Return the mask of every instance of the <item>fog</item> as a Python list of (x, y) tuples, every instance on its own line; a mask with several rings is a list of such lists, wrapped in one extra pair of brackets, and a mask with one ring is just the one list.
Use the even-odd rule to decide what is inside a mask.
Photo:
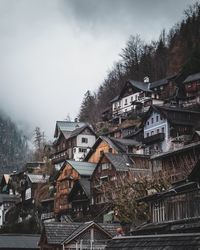
[(88, 90), (95, 91), (102, 82), (114, 61), (118, 60), (120, 51), (125, 45), (130, 35), (138, 34), (147, 41), (158, 38), (162, 28), (168, 29), (183, 17), (183, 10), (194, 1), (188, 0), (165, 1), (155, 0), (122, 0), (32, 0), (0, 0), (0, 108), (22, 127), (31, 134), (35, 126), (40, 126), (41, 130), (45, 132), (48, 138), (52, 138), (56, 120), (63, 120), (69, 115), (72, 120), (77, 116), (84, 93)]

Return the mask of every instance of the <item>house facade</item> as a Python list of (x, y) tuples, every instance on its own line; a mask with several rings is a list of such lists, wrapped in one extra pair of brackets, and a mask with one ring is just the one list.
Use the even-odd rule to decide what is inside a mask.
[(126, 117), (131, 111), (136, 110), (138, 104), (139, 106), (143, 104), (144, 104), (145, 101), (150, 99), (151, 95), (150, 85), (149, 82), (141, 82), (130, 80), (128, 80), (122, 89), (119, 96), (115, 97), (112, 101), (111, 99), (112, 107), (112, 114), (113, 118), (117, 117), (121, 117), (125, 116)]
[(83, 160), (83, 159), (91, 147), (92, 147), (96, 140), (96, 136), (93, 130), (88, 124), (84, 123), (76, 122), (63, 121), (59, 121), (56, 123), (56, 127), (54, 135), (55, 139), (54, 144), (54, 152), (51, 156), (52, 161), (56, 166), (56, 167), (60, 168), (65, 160), (69, 159), (79, 161)]
[(143, 143), (145, 146), (145, 154), (156, 154), (169, 151), (174, 149), (180, 145), (181, 139), (185, 143), (190, 140), (190, 135), (195, 131), (195, 127), (200, 127), (199, 120), (200, 112), (168, 107), (152, 106), (143, 121), (143, 125), (144, 135)]
[(196, 74), (189, 75), (183, 82), (185, 92), (186, 96), (186, 100), (182, 102), (182, 105), (185, 107), (192, 106), (200, 103), (200, 73), (196, 73)]
[(76, 181), (82, 178), (90, 178), (96, 166), (96, 164), (86, 162), (72, 161), (69, 160), (64, 163), (62, 167), (58, 173), (56, 179), (56, 191), (54, 203), (54, 210), (55, 214), (59, 216), (72, 213), (71, 212), (72, 206), (68, 199), (69, 194), (71, 191)]

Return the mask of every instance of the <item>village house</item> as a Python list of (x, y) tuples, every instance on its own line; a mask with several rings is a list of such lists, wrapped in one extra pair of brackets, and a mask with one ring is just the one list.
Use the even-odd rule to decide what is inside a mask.
[(107, 242), (113, 238), (117, 233), (117, 228), (119, 228), (119, 224), (102, 224), (91, 221), (90, 222), (80, 223), (62, 223), (58, 222), (50, 223), (45, 223), (42, 232), (39, 243), (40, 249), (42, 250), (53, 249), (51, 250), (78, 249), (86, 249), (101, 250), (105, 249)]
[(115, 190), (118, 185), (120, 186), (122, 182), (126, 182), (130, 178), (132, 179), (137, 178), (140, 176), (146, 176), (151, 175), (151, 163), (148, 156), (142, 155), (135, 155), (104, 153), (101, 157), (91, 177), (91, 215), (99, 221), (108, 221), (108, 217), (113, 217), (113, 218), (110, 218), (110, 222), (114, 219), (114, 214), (112, 211), (113, 207), (112, 200), (116, 199), (115, 198)]
[(98, 163), (103, 153), (111, 153), (115, 154), (122, 153), (122, 154), (133, 153), (140, 154), (142, 151), (140, 147), (141, 145), (141, 143), (135, 140), (131, 139), (121, 139), (110, 137), (104, 136), (100, 136), (96, 141), (95, 143), (86, 156), (84, 160), (90, 162), (94, 163)]
[(189, 175), (184, 179), (173, 184), (169, 189), (164, 191), (160, 193), (156, 193), (142, 198), (138, 201), (148, 203), (149, 205), (151, 217), (150, 218), (150, 223), (139, 227), (139, 231), (134, 232), (137, 234), (146, 234), (150, 230), (155, 233), (174, 233), (192, 233), (199, 232), (200, 226), (200, 208), (199, 204), (200, 190), (199, 186), (200, 180), (200, 161), (199, 159), (195, 166)]
[(178, 89), (177, 85), (175, 81), (176, 75), (168, 77), (150, 83), (150, 88), (152, 91), (152, 99), (161, 100), (167, 102), (177, 95)]
[[(129, 113), (133, 112), (131, 111), (136, 111), (138, 107), (143, 109), (143, 105), (145, 101), (150, 99), (151, 97), (150, 83), (148, 81), (144, 82), (140, 82), (132, 80), (128, 80), (125, 84), (120, 93), (118, 97), (117, 95), (112, 101), (111, 99), (112, 107), (112, 115), (113, 119), (117, 119), (120, 121), (124, 118), (125, 118), (125, 120)], [(142, 112), (143, 110), (138, 110)], [(144, 109), (145, 112), (145, 107)]]
[(185, 107), (193, 106), (197, 104), (200, 104), (200, 73), (196, 73), (196, 74), (189, 75), (183, 82), (186, 98), (181, 103), (182, 106)]
[(145, 154), (156, 154), (169, 151), (181, 146), (185, 143), (190, 140), (192, 135), (196, 128), (200, 127), (200, 122), (199, 118), (200, 116), (200, 112), (163, 106), (155, 106), (154, 104), (146, 114), (142, 122), (142, 124), (144, 135), (143, 143), (145, 147)]
[(16, 195), (7, 194), (3, 193), (5, 194), (0, 194), (0, 227), (1, 227), (5, 224), (7, 220), (6, 221), (6, 216), (10, 209), (14, 207), (15, 205), (15, 204), (20, 202), (20, 197)]
[(47, 184), (49, 180), (49, 176), (48, 176), (44, 174), (25, 174), (23, 179), (21, 181), (22, 188), (24, 189), (22, 193), (22, 202), (25, 202), (27, 205), (30, 204), (34, 203), (36, 200), (40, 201), (39, 192), (43, 186)]
[(86, 221), (90, 219), (91, 219), (90, 206), (90, 196), (91, 192), (90, 187), (90, 179), (88, 178), (81, 178), (75, 182), (73, 187), (70, 192), (68, 198), (68, 200), (71, 205), (71, 217), (73, 220), (74, 221)]
[(53, 155), (51, 156), (52, 162), (55, 166), (56, 168), (60, 168), (65, 160), (69, 159), (79, 161), (83, 160), (85, 156), (89, 150), (93, 145), (95, 143), (96, 137), (96, 136), (93, 130), (88, 124), (79, 122), (61, 121), (57, 121), (54, 136), (55, 137), (54, 146), (55, 151)]
[(92, 174), (96, 166), (97, 165), (93, 163), (76, 161), (67, 160), (59, 171), (56, 177), (56, 191), (54, 205), (54, 211), (57, 216), (57, 217), (61, 217), (63, 215), (70, 215), (72, 211), (72, 206), (70, 202), (68, 200), (69, 194), (71, 191), (76, 181), (83, 178), (89, 179)]
[(167, 152), (158, 154), (151, 156), (152, 167), (152, 171), (155, 176), (165, 176), (171, 183), (174, 182), (181, 180), (187, 176), (189, 174), (200, 158), (200, 141), (196, 141), (198, 142), (193, 142), (186, 145), (182, 145), (182, 146), (176, 149), (173, 149)]

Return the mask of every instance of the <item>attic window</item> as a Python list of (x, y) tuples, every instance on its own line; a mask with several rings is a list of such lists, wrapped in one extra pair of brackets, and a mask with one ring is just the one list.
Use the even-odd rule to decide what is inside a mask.
[(88, 143), (88, 138), (84, 138), (83, 136), (82, 141), (82, 143)]

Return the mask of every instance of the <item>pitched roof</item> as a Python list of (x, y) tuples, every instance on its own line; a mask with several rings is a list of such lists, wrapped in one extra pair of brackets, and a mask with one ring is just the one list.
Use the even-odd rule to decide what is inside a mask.
[(0, 249), (39, 249), (38, 244), (40, 236), (39, 235), (35, 235), (29, 234), (30, 235), (14, 234), (0, 234)]
[(72, 222), (68, 223), (54, 222), (50, 222), (44, 223), (44, 231), (46, 235), (48, 245), (49, 244), (60, 245), (64, 243), (65, 242), (66, 243), (72, 240), (88, 228), (94, 225), (100, 229), (102, 229), (110, 238), (115, 235), (114, 231), (117, 226), (119, 227), (119, 225), (114, 225), (110, 224), (109, 226), (102, 223), (98, 224), (92, 221), (88, 222), (82, 223), (76, 223)]
[(77, 227), (71, 235), (67, 237), (66, 238), (62, 243), (68, 243), (73, 240), (73, 239), (77, 237), (86, 230), (92, 226), (93, 227), (95, 227), (102, 231), (104, 231), (104, 233), (106, 233), (109, 238), (112, 238), (112, 236), (109, 231), (105, 230), (101, 225), (100, 227), (100, 224), (93, 222), (95, 221), (92, 221), (83, 223), (78, 227)]
[(200, 246), (200, 233), (187, 233), (183, 234), (174, 234), (152, 235), (131, 236), (123, 237), (116, 237), (111, 240), (108, 244), (106, 248), (106, 250), (116, 249), (131, 250), (133, 249), (148, 250), (173, 249), (173, 250), (178, 249), (176, 250), (187, 249), (198, 249)]
[(152, 113), (152, 112), (156, 112), (161, 114), (162, 115), (166, 118), (167, 118), (170, 123), (176, 125), (185, 125), (192, 126), (197, 125), (198, 127), (198, 123), (196, 124), (194, 124), (194, 120), (190, 120), (180, 119), (178, 117), (175, 119), (171, 119), (169, 115), (170, 113), (170, 111), (184, 114), (189, 114), (193, 115), (200, 116), (200, 112), (187, 109), (180, 108), (174, 107), (160, 106), (156, 105), (152, 105), (148, 111), (145, 115), (141, 124), (142, 126), (146, 122)]
[(176, 75), (172, 75), (174, 76), (171, 76), (158, 80), (151, 83), (150, 84), (150, 89), (151, 89), (161, 86), (168, 84), (169, 80), (170, 80), (176, 77)]
[(183, 83), (188, 83), (193, 81), (200, 80), (200, 72), (195, 74), (190, 75), (185, 79)]
[(78, 128), (73, 131), (72, 132), (69, 137), (70, 138), (76, 137), (77, 136), (85, 130), (86, 128), (90, 130), (92, 134), (93, 133), (96, 137), (95, 133), (91, 127), (87, 124), (83, 126), (79, 128)]
[(27, 176), (29, 179), (31, 183), (45, 183), (49, 180), (49, 176), (47, 175), (45, 176), (41, 174), (40, 175), (34, 174), (27, 174)]
[(65, 162), (68, 163), (81, 175), (86, 176), (91, 176), (96, 166), (96, 164), (95, 163), (91, 163), (82, 161), (78, 161), (68, 160)]
[(71, 132), (76, 129), (85, 125), (86, 125), (86, 123), (80, 122), (64, 121), (56, 121), (56, 126), (55, 130), (54, 137), (57, 137), (58, 133), (58, 131), (67, 132), (65, 131)]
[(81, 178), (79, 181), (80, 184), (88, 197), (89, 199), (90, 195), (90, 190), (91, 192), (90, 187), (90, 180), (87, 178)]
[(119, 100), (119, 95), (118, 95), (114, 97), (110, 102), (112, 103)]
[(68, 237), (72, 234), (73, 231), (81, 225), (81, 223), (70, 223), (52, 222), (47, 222), (49, 223), (44, 223), (44, 228), (46, 235), (47, 239), (47, 243), (50, 244), (58, 244), (58, 245), (62, 242)]
[(140, 91), (151, 92), (152, 92), (149, 88), (149, 83), (143, 82), (133, 80), (129, 80), (126, 82), (129, 82), (132, 86)]
[(182, 146), (181, 148), (170, 150), (166, 152), (154, 155), (151, 156), (150, 159), (157, 159), (167, 157), (170, 155), (177, 154), (177, 153), (179, 154), (180, 153), (191, 149), (200, 147), (200, 141), (192, 143)]
[(110, 139), (115, 146), (116, 147), (119, 149), (117, 150), (125, 153), (127, 152), (127, 147), (129, 146), (133, 146), (137, 147), (137, 146), (141, 145), (141, 142), (135, 141), (137, 140), (129, 139), (124, 139), (114, 138), (110, 137)]
[(117, 139), (113, 137), (104, 136), (100, 136), (96, 141), (95, 143), (90, 150), (86, 156), (84, 160), (87, 161), (90, 157), (95, 151), (96, 149), (102, 141), (105, 141), (110, 147), (114, 149), (119, 153), (126, 153), (128, 145), (129, 146), (136, 146), (140, 145), (140, 142), (135, 141), (137, 140), (127, 139)]
[(110, 161), (117, 171), (128, 171), (130, 166), (132, 165), (132, 164), (128, 156), (127, 155), (119, 154), (105, 153), (105, 155), (109, 161)]

